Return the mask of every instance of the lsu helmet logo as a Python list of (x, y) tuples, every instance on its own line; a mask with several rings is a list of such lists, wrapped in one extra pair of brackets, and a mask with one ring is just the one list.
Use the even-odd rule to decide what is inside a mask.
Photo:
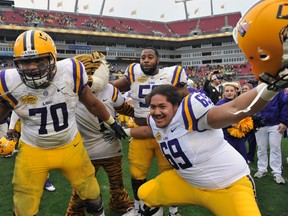
[(244, 37), (247, 31), (250, 27), (249, 23), (246, 21), (244, 21), (239, 27), (239, 34), (243, 37)]
[(288, 4), (283, 4), (279, 5), (279, 6), (277, 14), (277, 19), (288, 19)]

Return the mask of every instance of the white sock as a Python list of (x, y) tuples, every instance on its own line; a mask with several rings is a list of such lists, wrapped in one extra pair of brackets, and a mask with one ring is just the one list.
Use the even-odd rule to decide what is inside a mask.
[(139, 200), (134, 200), (134, 208), (139, 210), (140, 209), (140, 205), (141, 201)]
[(169, 212), (174, 214), (178, 212), (178, 206), (169, 206)]
[[(103, 212), (101, 215), (98, 216), (105, 216), (104, 209)], [(91, 216), (93, 216), (92, 214)]]
[(103, 210), (103, 213), (99, 216), (105, 216), (105, 212)]

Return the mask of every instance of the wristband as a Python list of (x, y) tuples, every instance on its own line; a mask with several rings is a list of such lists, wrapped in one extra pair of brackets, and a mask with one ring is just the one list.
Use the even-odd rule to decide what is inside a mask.
[(114, 118), (110, 115), (110, 117), (104, 122), (107, 123), (109, 125), (111, 125), (115, 122)]
[(127, 135), (127, 136), (131, 137), (131, 128), (125, 128), (124, 130)]
[(260, 94), (260, 98), (266, 101), (271, 101), (278, 92), (272, 90), (268, 90), (267, 87), (268, 85), (264, 83), (260, 83), (262, 84), (259, 84), (256, 88), (258, 94)]

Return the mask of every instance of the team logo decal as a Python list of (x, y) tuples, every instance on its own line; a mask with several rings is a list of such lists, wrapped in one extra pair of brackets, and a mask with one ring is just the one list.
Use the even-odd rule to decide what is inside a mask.
[(26, 95), (27, 96), (22, 96), (20, 99), (22, 103), (27, 104), (35, 104), (37, 102), (38, 98), (36, 96), (32, 96)]
[(47, 36), (43, 37), (44, 36), (39, 36), (39, 38), (45, 41), (49, 40), (48, 39), (48, 37)]
[(162, 137), (160, 133), (158, 132), (155, 136), (155, 138), (157, 141), (162, 140)]
[(277, 14), (277, 19), (288, 19), (288, 4), (283, 4), (279, 5), (279, 6)]
[(247, 31), (250, 27), (250, 26), (247, 21), (243, 21), (240, 25), (238, 29), (239, 33), (242, 37), (244, 37)]
[(142, 83), (147, 81), (147, 77), (140, 77), (136, 79), (138, 80), (137, 81), (141, 83)]

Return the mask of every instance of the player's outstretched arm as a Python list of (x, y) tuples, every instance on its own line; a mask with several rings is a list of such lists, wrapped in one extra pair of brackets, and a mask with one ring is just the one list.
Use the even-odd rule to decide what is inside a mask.
[(241, 120), (242, 119), (248, 116), (251, 116), (265, 107), (274, 97), (278, 93), (279, 92), (267, 89), (268, 84), (262, 83), (255, 88), (239, 96), (233, 100), (220, 106), (216, 106), (212, 108), (208, 111), (207, 118), (207, 123), (213, 128), (221, 128), (226, 127)]

